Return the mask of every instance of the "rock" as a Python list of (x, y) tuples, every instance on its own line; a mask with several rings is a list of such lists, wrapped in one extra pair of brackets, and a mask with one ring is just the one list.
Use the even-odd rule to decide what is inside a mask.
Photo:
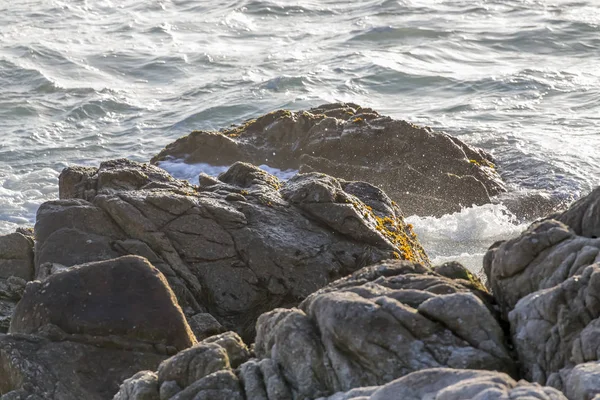
[[(429, 383), (431, 391), (442, 391), (444, 384), (455, 385), (452, 393), (477, 393), (492, 390), (494, 382), (501, 393), (512, 394), (522, 393), (539, 398), (563, 398), (557, 391), (522, 382), (518, 384), (502, 372), (515, 375), (516, 367), (506, 346), (504, 334), (492, 311), (491, 296), (472, 286), (468, 280), (447, 278), (419, 264), (406, 261), (388, 261), (362, 269), (347, 277), (336, 281), (312, 294), (295, 309), (276, 309), (261, 315), (257, 322), (257, 335), (254, 347), (256, 358), (247, 359), (251, 355), (239, 337), (230, 332), (209, 338), (163, 362), (158, 370), (159, 384), (173, 386), (171, 399), (214, 398), (242, 398), (256, 400), (276, 399), (281, 400), (312, 399), (324, 396), (345, 399), (345, 394), (333, 394), (357, 389), (350, 394), (372, 394), (379, 390), (390, 392), (385, 388), (376, 388), (404, 376), (410, 382)], [(429, 372), (428, 376), (413, 374), (418, 371)], [(451, 367), (461, 371), (447, 369), (431, 370), (443, 367)], [(451, 269), (456, 272), (460, 266), (454, 265)], [(493, 372), (473, 371), (469, 369), (488, 370)]]
[[(577, 377), (567, 378), (571, 369), (580, 364), (600, 360), (600, 300), (597, 295), (600, 291), (600, 264), (594, 264), (585, 268), (582, 274), (574, 276), (551, 288), (535, 292), (521, 299), (509, 314), (512, 337), (522, 368), (523, 375), (526, 379), (543, 384), (547, 384), (567, 391), (571, 390), (578, 391), (576, 387), (588, 385), (580, 383), (570, 387), (563, 382), (584, 382), (589, 380), (590, 368), (578, 370)], [(592, 370), (600, 379), (600, 368), (596, 367)]]
[(197, 340), (200, 341), (217, 334), (224, 333), (226, 330), (211, 314), (207, 313), (199, 313), (189, 318), (188, 317), (188, 322)]
[(124, 381), (120, 388), (118, 393), (114, 396), (113, 400), (159, 400), (158, 389), (158, 377), (153, 371), (140, 371), (130, 378)]
[(240, 337), (234, 332), (227, 332), (222, 334), (212, 336), (204, 340), (203, 343), (213, 343), (218, 345), (225, 349), (227, 353), (231, 367), (234, 369), (249, 359), (251, 354), (250, 350)]
[(315, 173), (298, 175), (286, 183), (251, 165), (238, 162), (217, 179), (205, 181), (206, 186), (194, 187), (185, 182), (175, 180), (158, 168), (125, 160), (105, 162), (95, 171), (66, 168), (61, 175), (61, 195), (80, 195), (84, 198), (67, 198), (42, 204), (36, 224), (36, 273), (41, 277), (82, 262), (109, 259), (128, 254), (144, 256), (165, 276), (186, 316), (192, 320), (194, 315), (211, 314), (224, 329), (237, 331), (247, 341), (252, 341), (256, 319), (262, 313), (277, 307), (292, 307), (319, 288), (368, 264), (391, 258), (408, 259), (428, 265), (429, 261), (410, 226), (405, 222), (398, 206), (379, 189), (366, 183), (345, 181)]
[(279, 110), (238, 126), (218, 132), (196, 131), (172, 143), (151, 160), (156, 164), (168, 159), (184, 159), (188, 163), (205, 163), (228, 166), (240, 161), (282, 169), (295, 169), (301, 172), (320, 172), (350, 181), (366, 181), (380, 187), (399, 203), (406, 214), (431, 215), (439, 216), (460, 210), (462, 206), (480, 205), (490, 202), (490, 197), (505, 191), (504, 185), (495, 169), (492, 158), (488, 153), (470, 146), (449, 135), (383, 116), (370, 109), (353, 104), (328, 104), (305, 111), (294, 112)]
[(589, 194), (583, 197), (571, 205), (567, 210), (562, 213), (554, 215), (553, 218), (569, 226), (577, 235), (590, 238), (595, 238), (600, 237), (600, 187), (598, 187)]
[(319, 400), (395, 400), (399, 399), (422, 400), (434, 399), (438, 400), (471, 399), (512, 399), (567, 400), (562, 393), (553, 388), (540, 386), (523, 381), (516, 381), (506, 374), (491, 371), (469, 370), (457, 370), (445, 368), (435, 368), (415, 372), (379, 387), (373, 387), (354, 389), (345, 393), (339, 393)]
[(547, 220), (534, 224), (518, 237), (502, 243), (498, 243), (489, 250), (484, 259), (484, 270), (495, 297), (505, 314), (512, 310), (520, 299), (539, 290), (551, 288), (559, 284), (570, 277), (580, 274), (585, 267), (600, 260), (600, 239), (589, 238), (577, 235), (572, 229), (557, 220)]
[(521, 368), (522, 376), (526, 379), (560, 389), (571, 399), (590, 399), (600, 393), (599, 386), (595, 383), (600, 377), (599, 359), (600, 335), (600, 304), (597, 300), (597, 294), (600, 290), (600, 239), (596, 237), (600, 229), (600, 217), (598, 217), (600, 190), (596, 189), (589, 195), (576, 202), (563, 212), (554, 214), (544, 220), (534, 223), (518, 237), (492, 245), (484, 260), (484, 269), (490, 286), (510, 327), (512, 339)]
[(0, 333), (7, 333), (14, 310), (23, 293), (26, 282), (33, 279), (34, 271), (33, 249), (34, 243), (31, 233), (26, 230), (22, 230), (8, 235), (0, 236)]
[[(119, 384), (141, 370), (155, 370), (166, 355), (145, 351), (130, 351), (70, 341), (54, 341), (38, 336), (18, 334), (20, 335), (11, 335), (0, 335), (0, 395), (4, 399), (109, 400), (119, 389)], [(132, 397), (138, 399), (150, 399), (153, 397)], [(141, 395), (141, 381), (137, 383)]]
[[(309, 296), (297, 309), (279, 309), (263, 314), (257, 322), (256, 355), (259, 359), (271, 359), (294, 392), (294, 398), (314, 398), (361, 387), (381, 385), (418, 370), (440, 367), (495, 370), (514, 374), (516, 370), (506, 345), (503, 331), (488, 307), (480, 298), (479, 294), (461, 283), (439, 275), (420, 265), (407, 262), (388, 262), (359, 270), (349, 277), (339, 280)], [(264, 376), (265, 381), (272, 378)]]
[(195, 339), (172, 292), (162, 274), (144, 259), (136, 256), (126, 256), (117, 259), (86, 264), (72, 268), (67, 271), (51, 276), (43, 282), (35, 281), (28, 284), (23, 297), (15, 309), (9, 332), (14, 333), (41, 334), (46, 333), (72, 335), (71, 339), (84, 340), (88, 337), (92, 340), (119, 338), (124, 342), (141, 342), (170, 352), (187, 348), (195, 344)]
[(177, 354), (161, 363), (158, 370), (158, 380), (161, 384), (167, 381), (175, 381), (181, 388), (185, 388), (198, 380), (215, 372), (226, 369), (230, 369), (230, 361), (226, 350), (217, 344), (213, 343), (204, 343), (202, 342)]
[(0, 236), (0, 279), (6, 279), (12, 276), (24, 279), (27, 281), (33, 279), (33, 238), (16, 232), (8, 235)]
[(190, 348), (183, 351), (165, 361), (159, 366), (158, 373), (158, 379), (161, 384), (165, 382), (174, 381), (179, 387), (184, 388), (190, 385), (198, 380), (215, 372), (226, 369), (236, 368), (242, 363), (247, 361), (250, 356), (249, 350), (245, 344), (238, 335), (233, 332), (228, 332), (221, 335), (211, 337)]
[(242, 391), (238, 377), (230, 370), (222, 370), (209, 375), (195, 382), (170, 399), (171, 400), (245, 400)]
[(581, 400), (596, 399), (600, 398), (600, 363), (598, 362), (581, 363), (570, 370), (565, 371), (560, 375), (564, 383), (566, 397), (567, 396), (571, 400)]

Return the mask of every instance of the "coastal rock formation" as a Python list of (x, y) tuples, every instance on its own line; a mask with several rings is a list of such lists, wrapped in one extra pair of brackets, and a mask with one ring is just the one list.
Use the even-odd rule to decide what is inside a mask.
[[(450, 367), (461, 370), (478, 369), (516, 374), (516, 367), (506, 346), (504, 334), (493, 313), (488, 293), (474, 287), (468, 280), (447, 278), (419, 264), (405, 261), (388, 261), (364, 268), (313, 293), (298, 308), (273, 310), (262, 315), (257, 321), (257, 334), (254, 350), (256, 358), (245, 361), (248, 355), (241, 343), (233, 337), (227, 340), (210, 338), (162, 363), (156, 374), (148, 373), (125, 382), (116, 398), (122, 400), (138, 398), (130, 394), (148, 386), (147, 379), (156, 379), (155, 390), (170, 394), (160, 399), (226, 399), (231, 398), (259, 400), (276, 399), (312, 399), (354, 389), (384, 385), (399, 377), (431, 368)], [(518, 390), (544, 393), (542, 389), (522, 384), (523, 389), (515, 389), (516, 383), (505, 374), (474, 372), (464, 375), (447, 370), (439, 382), (431, 381), (432, 390), (441, 390), (444, 382), (454, 383), (482, 376), (489, 380), (502, 382), (504, 391)]]
[(444, 368), (437, 368), (418, 371), (379, 387), (370, 387), (355, 389), (345, 393), (338, 393), (329, 397), (317, 399), (318, 400), (396, 400), (400, 399), (421, 400), (434, 399), (438, 400), (471, 399), (502, 400), (509, 399), (548, 400), (566, 400), (565, 396), (555, 388), (544, 387), (521, 380), (517, 382), (507, 375), (502, 373), (477, 370), (459, 370)]
[[(186, 315), (203, 337), (210, 331), (234, 330), (247, 339), (253, 339), (255, 322), (259, 315), (274, 308), (295, 306), (308, 295), (332, 281), (372, 263), (391, 258), (407, 259), (428, 265), (429, 261), (410, 226), (404, 223), (399, 207), (378, 188), (363, 182), (348, 182), (317, 173), (299, 174), (285, 183), (249, 164), (237, 163), (218, 178), (202, 177), (199, 187), (175, 179), (159, 168), (126, 160), (116, 160), (100, 164), (99, 168), (67, 168), (60, 176), (61, 200), (48, 202), (39, 207), (36, 224), (35, 269), (37, 278), (48, 276), (74, 264), (110, 259), (127, 254), (143, 256), (164, 274)], [(207, 313), (213, 316), (217, 323), (206, 317)]]
[(546, 220), (534, 224), (519, 236), (502, 243), (495, 244), (488, 252), (484, 260), (484, 269), (495, 297), (506, 315), (512, 309), (520, 299), (539, 290), (552, 288), (570, 277), (581, 274), (585, 267), (600, 260), (600, 239), (580, 236), (567, 226), (557, 220)]
[(524, 378), (561, 389), (571, 399), (590, 399), (600, 393), (600, 386), (596, 383), (600, 378), (600, 338), (600, 303), (597, 298), (600, 291), (600, 239), (596, 237), (600, 231), (599, 203), (600, 190), (596, 189), (589, 195), (576, 202), (566, 211), (534, 224), (518, 237), (508, 241), (494, 244), (485, 256), (484, 267), (490, 285), (505, 317), (509, 320), (512, 338)]
[(34, 274), (33, 250), (34, 242), (30, 232), (26, 230), (18, 230), (20, 231), (4, 236), (0, 236), (0, 333), (4, 333), (8, 330), (13, 312), (17, 302), (19, 301), (25, 288), (26, 282), (32, 279)]
[(506, 190), (495, 168), (492, 157), (482, 150), (472, 147), (449, 135), (380, 115), (371, 109), (348, 103), (323, 105), (306, 111), (293, 112), (285, 110), (276, 111), (238, 126), (217, 132), (196, 131), (172, 143), (151, 160), (155, 164), (167, 159), (184, 159), (186, 163), (208, 163), (213, 165), (228, 166), (240, 161), (282, 169), (294, 169), (303, 172), (322, 172), (342, 179), (369, 182), (381, 188), (400, 205), (406, 215), (418, 214), (439, 216), (460, 210), (462, 206), (480, 205), (490, 203), (490, 197)]
[[(577, 378), (569, 378), (574, 367), (580, 364), (600, 360), (600, 300), (597, 295), (600, 291), (600, 264), (594, 264), (585, 268), (581, 275), (571, 277), (555, 287), (534, 293), (521, 299), (509, 315), (513, 339), (526, 379), (564, 389), (569, 386), (564, 383)], [(596, 379), (600, 379), (600, 365), (588, 365), (586, 373), (593, 369)], [(595, 393), (600, 393), (598, 385), (595, 385)]]
[(389, 261), (364, 268), (317, 291), (300, 304), (299, 309), (277, 309), (263, 315), (258, 319), (255, 352), (258, 359), (269, 359), (274, 362), (296, 398), (314, 398), (360, 387), (381, 385), (418, 370), (442, 367), (494, 370), (514, 374), (516, 369), (505, 343), (504, 334), (493, 313), (486, 294), (459, 279), (455, 280), (439, 275), (418, 264), (402, 261)]
[(16, 308), (8, 335), (0, 335), (0, 393), (3, 399), (107, 399), (112, 397), (124, 379), (141, 370), (154, 369), (167, 357), (191, 346), (196, 342), (170, 288), (161, 273), (141, 257), (127, 256), (113, 260), (80, 265), (50, 276), (46, 280), (30, 282)]
[(518, 301), (529, 294), (540, 290), (554, 287), (569, 278), (580, 274), (587, 266), (600, 261), (600, 187), (592, 192), (571, 205), (566, 211), (552, 215), (544, 220), (534, 223), (518, 237), (493, 244), (488, 251), (484, 259), (483, 268), (495, 297), (506, 315)]

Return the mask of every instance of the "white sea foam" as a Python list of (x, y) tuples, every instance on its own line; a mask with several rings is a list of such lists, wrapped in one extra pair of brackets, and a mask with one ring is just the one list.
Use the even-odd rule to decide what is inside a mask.
[[(191, 184), (198, 184), (199, 173), (205, 173), (211, 176), (216, 176), (228, 170), (229, 166), (217, 166), (206, 163), (187, 164), (181, 159), (174, 160), (168, 160), (159, 162), (158, 166), (164, 169), (176, 178), (188, 180)], [(271, 167), (264, 164), (259, 166), (259, 168), (283, 180), (288, 180), (299, 172), (293, 169), (283, 170)]]
[(505, 206), (496, 204), (488, 204), (484, 205), (466, 208), (459, 212), (445, 215), (439, 218), (429, 217), (410, 216), (405, 220), (413, 225), (420, 241), (434, 264), (440, 264), (447, 261), (457, 260), (474, 272), (479, 272), (482, 267), (482, 259), (490, 245), (499, 240), (504, 240), (516, 236), (526, 228), (527, 224), (519, 224), (514, 216), (509, 212)]
[(56, 183), (58, 174), (53, 170), (49, 168), (45, 168), (40, 170), (19, 174), (9, 170), (8, 173), (0, 174), (0, 234), (4, 234), (13, 231), (19, 226), (32, 226), (35, 222), (35, 214), (39, 206), (44, 202), (57, 197)]

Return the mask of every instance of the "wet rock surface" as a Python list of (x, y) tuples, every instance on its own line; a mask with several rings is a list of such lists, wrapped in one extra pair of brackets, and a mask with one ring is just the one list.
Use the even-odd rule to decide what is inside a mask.
[(66, 169), (61, 175), (61, 194), (83, 196), (45, 203), (39, 209), (36, 227), (36, 272), (52, 271), (78, 263), (113, 258), (125, 254), (144, 256), (163, 273), (187, 316), (209, 313), (222, 326), (252, 340), (256, 318), (262, 313), (281, 306), (294, 306), (311, 293), (330, 282), (371, 263), (390, 258), (403, 258), (429, 264), (427, 257), (411, 229), (404, 221), (399, 207), (380, 190), (366, 183), (342, 181), (322, 174), (300, 174), (285, 183), (249, 164), (237, 163), (216, 180), (209, 180), (199, 187), (174, 179), (158, 167), (122, 160), (102, 164), (96, 171)]
[(504, 185), (495, 169), (492, 157), (482, 150), (472, 147), (449, 135), (383, 116), (371, 109), (349, 104), (328, 104), (305, 111), (295, 112), (280, 110), (219, 132), (195, 131), (169, 145), (151, 160), (154, 164), (166, 159), (184, 159), (188, 163), (205, 163), (228, 166), (240, 161), (282, 169), (295, 169), (301, 172), (322, 172), (342, 179), (369, 182), (381, 188), (394, 200), (400, 204), (406, 215), (440, 215), (461, 210), (461, 206), (482, 205), (490, 202), (490, 197), (505, 191)]

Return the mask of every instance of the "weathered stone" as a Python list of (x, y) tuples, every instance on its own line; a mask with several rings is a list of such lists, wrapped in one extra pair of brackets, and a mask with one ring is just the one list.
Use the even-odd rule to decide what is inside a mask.
[(600, 260), (600, 239), (589, 238), (576, 235), (571, 229), (562, 223), (554, 220), (546, 220), (532, 225), (518, 237), (495, 245), (488, 252), (484, 260), (484, 270), (494, 294), (505, 314), (513, 308), (520, 299), (536, 291), (553, 287), (570, 277), (580, 274), (585, 267)]
[(207, 313), (199, 313), (187, 319), (190, 327), (195, 335), (197, 340), (200, 341), (217, 334), (224, 333), (226, 330), (211, 314)]
[(171, 398), (171, 400), (245, 400), (240, 383), (236, 375), (230, 370), (223, 370), (211, 374), (193, 383)]
[(582, 274), (571, 277), (555, 287), (535, 292), (521, 299), (509, 314), (512, 336), (522, 369), (523, 376), (529, 380), (554, 386), (569, 391), (563, 380), (571, 369), (579, 364), (600, 360), (600, 300), (597, 295), (600, 291), (600, 264), (594, 264), (585, 268)]
[(561, 378), (564, 383), (564, 391), (569, 400), (587, 400), (591, 399), (598, 400), (600, 397), (600, 362), (590, 362), (580, 364), (571, 369), (561, 371)]
[(504, 191), (504, 185), (494, 167), (492, 157), (482, 150), (472, 147), (449, 135), (379, 115), (375, 111), (351, 103), (345, 104), (328, 104), (305, 111), (294, 112), (280, 110), (246, 122), (242, 125), (217, 132), (197, 131), (172, 143), (152, 159), (153, 164), (171, 158), (184, 159), (189, 163), (207, 163), (215, 165), (230, 165), (238, 161), (268, 165), (282, 170), (295, 169), (305, 172), (320, 172), (348, 180), (369, 182), (382, 188), (396, 201), (408, 215), (440, 215), (461, 210), (461, 206), (481, 205), (490, 202), (490, 197)]
[(313, 398), (360, 387), (381, 385), (418, 370), (439, 367), (449, 367), (461, 369), (485, 369), (515, 373), (515, 366), (506, 347), (503, 332), (489, 308), (468, 285), (436, 274), (424, 267), (406, 262), (389, 262), (365, 268), (318, 291), (307, 298), (298, 309), (278, 309), (262, 315), (258, 320), (255, 351), (258, 358), (269, 358), (276, 362), (279, 371), (295, 392), (295, 398)]
[(154, 352), (130, 351), (104, 347), (65, 340), (57, 342), (31, 335), (0, 335), (0, 393), (2, 400), (6, 399), (107, 400), (112, 398), (119, 389), (119, 384), (141, 370), (155, 370), (165, 356)]
[(214, 372), (230, 368), (230, 361), (226, 350), (217, 344), (202, 342), (177, 354), (161, 363), (158, 369), (158, 379), (161, 384), (167, 381), (175, 381), (180, 387), (185, 388), (200, 379)]
[(22, 299), (17, 306), (10, 327), (10, 333), (29, 333), (40, 334), (45, 327), (57, 328), (68, 335), (99, 337), (117, 337), (182, 350), (194, 344), (195, 339), (163, 275), (143, 258), (134, 256), (126, 256), (112, 260), (85, 264), (49, 277), (43, 282), (35, 281), (28, 284)]
[(31, 237), (18, 233), (13, 233), (8, 235), (0, 236), (0, 279), (6, 279), (13, 276), (27, 280), (33, 279), (33, 241)]
[(366, 183), (342, 181), (317, 173), (300, 175), (285, 183), (252, 165), (238, 162), (216, 180), (206, 182), (208, 186), (194, 187), (185, 182), (175, 180), (158, 168), (124, 160), (102, 163), (96, 172), (63, 170), (63, 176), (77, 175), (60, 181), (78, 187), (64, 188), (63, 193), (79, 195), (85, 193), (84, 199), (66, 199), (45, 203), (40, 208), (36, 225), (36, 268), (39, 276), (44, 271), (69, 267), (77, 262), (107, 259), (126, 254), (140, 255), (147, 258), (163, 273), (188, 318), (201, 314), (210, 314), (226, 329), (236, 331), (246, 339), (253, 339), (256, 317), (273, 308), (294, 306), (311, 293), (330, 282), (371, 263), (392, 258), (410, 259), (428, 265), (429, 261), (409, 225), (405, 223), (399, 207), (380, 190)]
[(386, 384), (378, 387), (370, 387), (354, 389), (345, 393), (339, 393), (319, 400), (396, 400), (400, 399), (421, 400), (427, 400), (431, 399), (442, 400), (477, 399), (494, 400), (517, 399), (540, 400), (566, 400), (565, 396), (556, 389), (522, 381), (517, 382), (507, 375), (503, 373), (475, 370), (459, 370), (443, 368), (436, 368), (415, 372)]
[(225, 349), (227, 353), (230, 362), (231, 368), (235, 369), (241, 364), (247, 361), (250, 357), (250, 350), (240, 337), (234, 332), (227, 332), (222, 334), (212, 336), (204, 340), (203, 343), (213, 343), (218, 345)]
[(148, 371), (140, 371), (130, 378), (124, 381), (120, 388), (118, 393), (114, 396), (113, 400), (159, 400), (158, 389), (158, 377), (154, 372)]

